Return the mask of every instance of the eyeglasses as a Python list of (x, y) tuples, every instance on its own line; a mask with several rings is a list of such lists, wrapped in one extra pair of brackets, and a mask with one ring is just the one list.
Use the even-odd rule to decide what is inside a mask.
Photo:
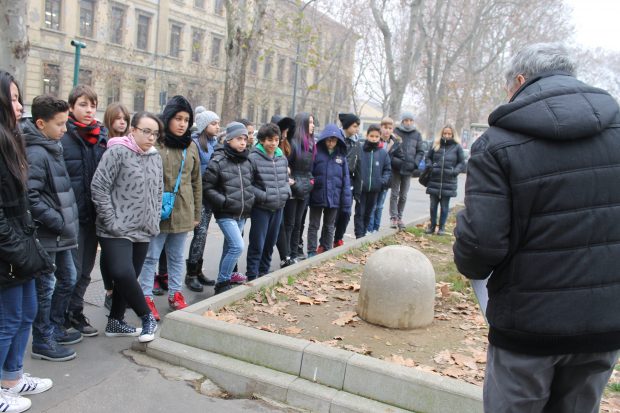
[(160, 134), (158, 131), (152, 131), (151, 129), (145, 128), (133, 127), (136, 129), (140, 131), (141, 131), (142, 134), (148, 137), (148, 136), (153, 135), (156, 139), (159, 138)]

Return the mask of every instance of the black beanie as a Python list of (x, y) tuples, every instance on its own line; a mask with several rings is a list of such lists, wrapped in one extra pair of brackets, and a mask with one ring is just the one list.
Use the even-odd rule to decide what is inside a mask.
[(340, 113), (338, 116), (343, 128), (343, 129), (347, 129), (352, 125), (356, 123), (359, 124), (361, 123), (360, 118), (356, 115), (352, 113)]

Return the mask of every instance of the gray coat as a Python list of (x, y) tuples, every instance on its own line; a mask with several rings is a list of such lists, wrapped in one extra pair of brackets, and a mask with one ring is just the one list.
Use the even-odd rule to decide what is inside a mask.
[(79, 220), (76, 201), (69, 176), (63, 158), (63, 149), (59, 141), (53, 140), (46, 137), (38, 130), (31, 120), (26, 120), (21, 124), (26, 145), (26, 149), (29, 166), (28, 187), (28, 196), (34, 221), (38, 224), (38, 237), (45, 250), (51, 252), (63, 251), (77, 247), (77, 239)]
[(288, 163), (287, 159), (283, 154), (280, 148), (277, 148), (274, 158), (269, 158), (260, 144), (258, 144), (249, 155), (249, 159), (255, 169), (253, 186), (255, 197), (255, 207), (273, 211), (283, 208), (286, 202), (291, 197), (291, 190), (288, 181)]
[(118, 144), (108, 148), (104, 154), (98, 166), (92, 181), (91, 188), (92, 195), (97, 214), (96, 229), (98, 236), (108, 238), (124, 238), (134, 242), (149, 242), (150, 238), (159, 234), (163, 188), (163, 171), (162, 160), (157, 150), (153, 147), (145, 154), (138, 153), (126, 146)]

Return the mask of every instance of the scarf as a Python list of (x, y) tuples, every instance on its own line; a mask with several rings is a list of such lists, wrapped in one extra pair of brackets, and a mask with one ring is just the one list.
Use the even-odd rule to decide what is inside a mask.
[(165, 134), (163, 137), (163, 141), (166, 146), (171, 148), (184, 149), (188, 148), (192, 142), (191, 134), (188, 128), (188, 130), (183, 136), (179, 137), (174, 135), (166, 130)]
[(90, 145), (94, 145), (98, 143), (101, 130), (100, 125), (95, 119), (88, 125), (78, 122), (73, 116), (73, 114), (69, 114), (68, 123), (73, 126), (78, 134), (84, 141)]
[(364, 143), (364, 148), (363, 146), (364, 151), (369, 152), (373, 150), (376, 150), (379, 146), (379, 142), (374, 142), (374, 143), (367, 140)]
[(229, 145), (226, 142), (224, 145), (224, 151), (227, 157), (234, 161), (234, 162), (239, 163), (244, 161), (248, 159), (248, 156), (249, 152), (247, 148), (243, 151), (239, 152), (234, 149)]

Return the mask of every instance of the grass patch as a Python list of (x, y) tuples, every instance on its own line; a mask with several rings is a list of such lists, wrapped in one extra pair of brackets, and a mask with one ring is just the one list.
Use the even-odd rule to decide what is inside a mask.
[(610, 391), (615, 392), (620, 392), (620, 383), (616, 382), (615, 383), (611, 383), (607, 385), (607, 387)]
[(340, 272), (348, 274), (353, 273), (357, 270), (353, 268), (340, 267), (342, 268), (339, 268)]
[(414, 227), (408, 227), (404, 230), (407, 232), (417, 236), (421, 236), (425, 235), (425, 230), (424, 228)]
[(294, 276), (290, 275), (288, 275), (287, 280), (287, 285), (291, 286), (292, 285), (295, 283), (296, 278)]
[(451, 273), (446, 277), (445, 281), (452, 284), (452, 290), (465, 294), (466, 294), (470, 285), (466, 278), (461, 275), (462, 274), (456, 273)]

